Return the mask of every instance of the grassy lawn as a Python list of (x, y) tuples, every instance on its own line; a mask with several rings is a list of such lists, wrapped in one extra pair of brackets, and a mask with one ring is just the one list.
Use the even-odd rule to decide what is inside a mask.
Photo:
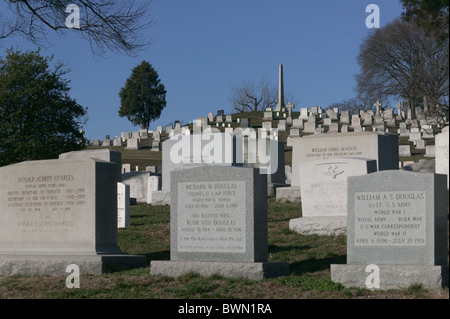
[(289, 230), (288, 225), (290, 219), (301, 216), (300, 204), (280, 204), (270, 197), (269, 202), (269, 261), (289, 262), (290, 266), (290, 276), (255, 281), (239, 279), (229, 279), (218, 276), (203, 278), (195, 274), (189, 274), (176, 278), (170, 278), (162, 276), (149, 276), (149, 264), (151, 260), (170, 260), (170, 210), (168, 206), (154, 206), (142, 204), (131, 207), (131, 227), (119, 230), (119, 245), (126, 253), (146, 255), (147, 267), (140, 269), (136, 269), (100, 275), (81, 275), (79, 289), (67, 289), (65, 283), (65, 276), (56, 277), (36, 276), (17, 276), (0, 279), (0, 299), (12, 298), (41, 299), (158, 299), (309, 299), (409, 299), (417, 298), (432, 299), (449, 299), (448, 288), (437, 291), (428, 291), (419, 286), (414, 286), (401, 290), (373, 291), (357, 288), (347, 288), (331, 281), (329, 268), (331, 263), (346, 263), (346, 236), (336, 236), (300, 235)]

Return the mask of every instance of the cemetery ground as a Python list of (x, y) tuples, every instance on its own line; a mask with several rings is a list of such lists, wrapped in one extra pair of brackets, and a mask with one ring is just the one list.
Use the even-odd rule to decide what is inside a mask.
[(0, 279), (0, 299), (128, 299), (350, 299), (449, 299), (449, 287), (436, 291), (427, 290), (415, 284), (406, 289), (380, 291), (357, 288), (346, 288), (339, 284), (331, 281), (329, 264), (346, 264), (346, 236), (300, 235), (290, 230), (288, 224), (290, 219), (301, 216), (301, 205), (288, 203), (281, 204), (276, 202), (274, 198), (269, 198), (268, 204), (269, 246), (269, 262), (290, 262), (290, 276), (253, 281), (242, 279), (231, 279), (215, 276), (204, 278), (193, 273), (175, 278), (160, 276), (149, 276), (149, 260), (170, 260), (170, 206), (155, 206), (144, 204), (131, 206), (131, 224), (129, 228), (119, 229), (119, 246), (125, 253), (146, 255), (147, 265), (143, 268), (99, 275), (80, 275), (80, 289), (67, 289), (65, 283), (66, 277), (32, 276), (16, 276)]

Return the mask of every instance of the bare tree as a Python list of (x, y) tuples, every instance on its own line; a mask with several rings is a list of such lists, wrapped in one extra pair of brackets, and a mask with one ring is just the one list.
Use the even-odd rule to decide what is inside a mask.
[(231, 96), (232, 105), (234, 110), (241, 113), (246, 112), (263, 110), (267, 108), (276, 106), (278, 101), (278, 95), (277, 87), (272, 85), (262, 76), (258, 83), (250, 81), (243, 81), (240, 86), (233, 86)]
[[(244, 81), (239, 85), (234, 85), (231, 90), (230, 102), (231, 102), (233, 110), (239, 113), (264, 110), (267, 108), (273, 108), (277, 106), (278, 102), (278, 87), (272, 84), (262, 75), (259, 82), (251, 81)], [(287, 92), (284, 96), (285, 101), (296, 104), (297, 102), (291, 93)]]
[[(6, 0), (9, 9), (14, 15), (8, 19), (0, 15), (0, 40), (18, 34), (22, 34), (35, 43), (40, 44), (44, 41), (48, 30), (52, 30), (61, 35), (66, 31), (76, 32), (89, 41), (94, 54), (101, 55), (110, 50), (116, 53), (124, 53), (128, 55), (133, 55), (139, 50), (146, 47), (149, 43), (140, 36), (140, 32), (151, 25), (152, 21), (146, 16), (149, 11), (150, 1), (136, 3), (136, 1), (124, 1), (102, 0), (95, 1), (87, 0), (73, 0), (69, 1), (55, 0)], [(65, 11), (69, 4), (76, 4), (80, 11), (79, 27), (68, 26), (65, 21), (69, 14)]]
[(414, 23), (397, 20), (371, 34), (363, 41), (358, 58), (358, 62), (361, 68), (361, 73), (356, 76), (359, 94), (393, 96), (409, 99), (413, 120), (415, 116), (415, 107), (423, 100), (423, 96), (426, 96), (435, 103), (447, 104), (447, 114), (448, 110), (448, 41), (436, 41), (434, 37), (428, 35)]

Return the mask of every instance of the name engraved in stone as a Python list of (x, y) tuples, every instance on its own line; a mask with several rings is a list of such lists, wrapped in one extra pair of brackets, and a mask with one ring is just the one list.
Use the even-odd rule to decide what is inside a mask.
[(315, 147), (310, 149), (306, 154), (306, 158), (317, 158), (338, 157), (342, 157), (361, 156), (363, 153), (359, 150), (357, 146), (347, 145), (349, 146), (342, 146), (320, 147)]
[(245, 211), (246, 207), (245, 186), (245, 181), (229, 182), (225, 181), (210, 182), (183, 182), (178, 184), (178, 251), (183, 252), (197, 252), (244, 253), (246, 250), (245, 233)]
[(355, 225), (354, 246), (426, 246), (426, 191), (392, 191), (390, 192), (359, 192), (355, 193)]

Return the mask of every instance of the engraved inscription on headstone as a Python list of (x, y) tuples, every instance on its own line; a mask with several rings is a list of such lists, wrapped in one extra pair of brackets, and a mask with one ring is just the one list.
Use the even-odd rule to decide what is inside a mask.
[(359, 212), (354, 221), (355, 232), (354, 241), (355, 246), (426, 246), (426, 191), (392, 191), (388, 192), (355, 192), (355, 211)]
[(182, 182), (178, 184), (178, 206), (181, 213), (178, 214), (178, 251), (183, 252), (217, 252), (244, 253), (246, 249), (245, 236), (245, 211), (246, 207), (245, 196), (245, 181), (227, 182), (212, 182)]
[(6, 203), (9, 217), (8, 229), (15, 228), (18, 232), (25, 233), (67, 233), (72, 231), (76, 216), (76, 212), (86, 206), (86, 190), (83, 186), (82, 181), (78, 180), (76, 174), (69, 173), (66, 175), (50, 175), (44, 176), (27, 174), (26, 176), (19, 176), (13, 180), (11, 179), (7, 189), (4, 189), (6, 197)]

